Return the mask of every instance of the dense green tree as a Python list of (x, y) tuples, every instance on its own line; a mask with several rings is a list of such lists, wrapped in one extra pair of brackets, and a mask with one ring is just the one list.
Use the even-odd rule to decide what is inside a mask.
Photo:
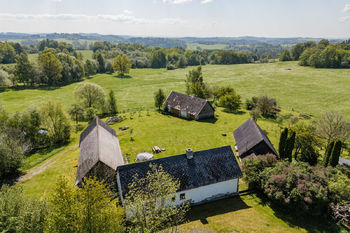
[[(8, 135), (8, 133), (7, 132), (0, 129), (0, 179), (4, 179), (9, 177), (10, 176), (15, 174), (18, 173), (18, 169), (21, 167), (23, 160), (23, 151), (20, 144), (19, 140), (12, 136)], [(0, 226), (1, 228), (1, 223)]]
[(231, 112), (237, 112), (241, 107), (242, 102), (241, 101), (241, 96), (234, 91), (229, 93), (228, 93), (220, 97), (218, 101), (218, 106), (224, 107), (227, 110)]
[(86, 179), (83, 183), (81, 189), (75, 186), (66, 178), (60, 177), (55, 185), (53, 193), (49, 199), (49, 212), (46, 223), (46, 232), (61, 233), (61, 232), (70, 233), (101, 232), (124, 232), (123, 219), (124, 221), (124, 213), (122, 208), (117, 205), (117, 200), (111, 198), (112, 194), (109, 190), (107, 186), (93, 178)]
[(335, 141), (331, 141), (327, 146), (326, 148), (325, 155), (323, 160), (323, 164), (326, 168), (329, 164), (330, 160), (333, 150), (335, 143)]
[(39, 56), (39, 58), (38, 62), (40, 66), (42, 71), (45, 75), (47, 78), (47, 83), (50, 85), (56, 85), (61, 81), (62, 75), (63, 66), (62, 65), (58, 58), (50, 51), (47, 50), (42, 52)]
[(291, 133), (286, 142), (285, 154), (286, 158), (288, 158), (291, 163), (292, 159), (292, 153), (294, 149), (296, 133), (293, 131), (289, 131), (289, 133)]
[(134, 176), (131, 184), (129, 184), (129, 191), (126, 196), (124, 201), (126, 210), (126, 214), (131, 224), (130, 229), (131, 232), (157, 232), (166, 229), (170, 229), (170, 231), (184, 220), (185, 215), (188, 209), (188, 204), (186, 203), (179, 206), (170, 203), (173, 203), (172, 199), (176, 192), (180, 187), (180, 182), (164, 171), (162, 167), (150, 164), (150, 169), (145, 177)]
[(1, 232), (32, 233), (40, 233), (44, 232), (44, 225), (46, 218), (47, 210), (47, 206), (45, 202), (37, 199), (28, 197), (23, 194), (22, 188), (18, 185), (11, 187), (5, 185), (1, 187), (0, 194), (0, 213), (1, 219), (0, 230)]
[(84, 66), (85, 72), (87, 76), (89, 76), (93, 75), (97, 73), (97, 67), (98, 66), (94, 65), (94, 62), (89, 60), (90, 59), (87, 59)]
[(189, 71), (189, 72), (186, 76), (186, 89), (187, 94), (197, 96), (195, 97), (204, 98), (208, 98), (210, 94), (208, 89), (203, 79), (202, 70), (201, 66), (198, 67), (193, 69)]
[(294, 148), (294, 156), (296, 160), (305, 161), (303, 162), (308, 162), (312, 165), (315, 165), (317, 163), (317, 159), (319, 155), (318, 149), (317, 149), (320, 145), (318, 138), (316, 136), (315, 129), (314, 125), (306, 123), (302, 121), (292, 126), (292, 130), (296, 133)]
[(284, 128), (284, 129), (281, 133), (279, 143), (279, 154), (280, 158), (286, 158), (286, 148), (288, 136), (288, 128)]
[(97, 108), (101, 108), (103, 105), (105, 101), (105, 93), (101, 86), (98, 85), (93, 83), (85, 82), (87, 83), (81, 83), (77, 85), (74, 91), (74, 93), (75, 97), (83, 103), (84, 107), (88, 108), (92, 107)]
[(84, 118), (84, 108), (80, 105), (82, 104), (72, 104), (68, 111), (68, 112), (71, 117), (71, 119), (75, 121), (76, 123), (77, 126), (79, 121), (80, 120)]
[(218, 88), (214, 90), (213, 90), (212, 94), (213, 94), (215, 102), (216, 100), (217, 102), (220, 98), (221, 97), (227, 94), (233, 93), (236, 91), (233, 88), (229, 87), (220, 87)]
[(105, 60), (102, 54), (100, 53), (98, 53), (97, 56), (98, 68), (97, 72), (100, 73), (105, 73)]
[(0, 87), (5, 87), (10, 86), (11, 82), (9, 78), (9, 74), (5, 71), (1, 69), (0, 70)]
[(158, 90), (158, 91), (154, 93), (155, 108), (156, 107), (157, 107), (159, 111), (160, 111), (160, 110), (163, 105), (166, 98), (166, 97), (163, 90), (161, 89)]
[(166, 67), (166, 56), (165, 52), (161, 49), (156, 49), (158, 50), (153, 51), (150, 58), (151, 67), (154, 68), (162, 68)]
[(279, 60), (282, 61), (290, 61), (292, 60), (289, 50), (283, 50), (280, 56)]
[(316, 47), (316, 43), (313, 41), (309, 41), (304, 43), (299, 43), (294, 46), (291, 50), (291, 55), (294, 61), (295, 60), (299, 60), (299, 58), (305, 50), (309, 48)]
[(29, 84), (33, 85), (34, 84), (33, 73), (33, 68), (28, 58), (28, 55), (25, 53), (23, 53), (16, 57), (16, 59), (15, 74), (16, 78), (19, 83)]
[(30, 145), (29, 149), (32, 149), (39, 148), (46, 145), (47, 143), (47, 138), (45, 132), (44, 134), (45, 131), (40, 132), (42, 126), (42, 122), (43, 120), (39, 111), (35, 108), (29, 108), (22, 112), (19, 123), (19, 127), (22, 133), (23, 132), (24, 133), (24, 137), (26, 141)]
[(129, 73), (131, 66), (130, 60), (128, 56), (124, 54), (120, 55), (119, 55), (114, 58), (113, 67), (116, 72), (118, 72), (119, 75), (123, 77), (125, 73), (126, 74)]
[(118, 112), (117, 107), (117, 103), (113, 89), (112, 91), (111, 89), (108, 95), (108, 101), (107, 99), (108, 108), (108, 113), (111, 115), (116, 115)]
[(16, 53), (15, 50), (11, 44), (7, 42), (0, 42), (0, 63), (7, 64), (15, 62)]
[(277, 111), (279, 111), (276, 100), (273, 98), (271, 98), (266, 95), (263, 96), (259, 97), (258, 97), (257, 101), (256, 108), (260, 113), (263, 117), (270, 118), (275, 118), (277, 114)]
[(331, 167), (335, 167), (337, 166), (339, 162), (339, 158), (341, 153), (342, 146), (342, 142), (339, 140), (338, 139), (335, 143), (333, 148), (332, 151), (329, 161), (329, 165), (333, 166)]
[(40, 109), (40, 111), (42, 119), (42, 124), (44, 128), (48, 131), (47, 133), (50, 140), (51, 144), (66, 142), (70, 139), (70, 132), (71, 128), (69, 120), (64, 111), (62, 106), (59, 102), (49, 101), (48, 100)]
[(96, 109), (92, 107), (89, 107), (85, 109), (84, 114), (84, 119), (89, 122), (96, 118), (97, 109), (96, 111)]

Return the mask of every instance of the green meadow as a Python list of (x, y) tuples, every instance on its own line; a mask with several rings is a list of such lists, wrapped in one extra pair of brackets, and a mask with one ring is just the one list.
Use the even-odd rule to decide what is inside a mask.
[[(145, 151), (151, 152), (151, 148), (156, 145), (167, 150), (155, 155), (155, 158), (159, 158), (184, 153), (185, 149), (201, 150), (228, 145), (234, 148), (235, 143), (232, 131), (249, 118), (249, 113), (244, 110), (238, 114), (226, 113), (220, 108), (216, 108), (216, 119), (207, 121), (190, 121), (155, 112), (153, 95), (157, 89), (162, 88), (167, 94), (172, 90), (184, 92), (186, 75), (192, 67), (169, 71), (162, 69), (131, 69), (130, 78), (118, 78), (116, 74), (97, 74), (81, 82), (93, 82), (102, 86), (106, 92), (114, 90), (118, 103), (118, 108), (123, 120), (110, 126), (117, 131), (123, 155), (130, 163), (134, 162), (137, 153)], [(294, 62), (277, 63), (236, 65), (209, 65), (203, 66), (203, 72), (204, 80), (211, 86), (232, 86), (244, 99), (265, 94), (276, 98), (283, 111), (313, 115), (316, 118), (326, 111), (336, 111), (344, 114), (350, 120), (350, 93), (348, 88), (350, 84), (350, 69), (319, 69), (300, 67)], [(228, 199), (194, 208), (193, 216), (188, 222), (180, 227), (184, 230), (196, 229), (201, 232), (339, 232), (337, 225), (321, 220), (309, 218), (300, 218), (269, 206), (255, 195), (249, 193), (233, 199)], [(63, 175), (69, 177), (74, 182), (79, 153), (79, 135), (81, 131), (73, 132), (70, 144), (45, 152), (39, 152), (27, 158), (23, 171), (27, 172), (24, 181), (17, 184), (23, 187), (24, 191), (27, 195), (43, 198), (49, 196), (58, 177)], [(74, 97), (73, 92), (78, 82), (65, 86), (54, 88), (45, 87), (8, 89), (0, 92), (0, 102), (8, 112), (12, 113), (40, 105), (50, 99), (61, 101), (65, 108), (78, 101)], [(268, 134), (273, 144), (277, 145), (281, 129), (275, 121), (259, 119), (258, 123)], [(247, 190), (246, 185), (241, 180), (240, 191)], [(122, 125), (131, 127), (124, 131), (119, 130)], [(88, 123), (81, 123), (84, 128)]]
[[(280, 106), (284, 109), (317, 116), (326, 111), (334, 111), (343, 113), (350, 119), (350, 93), (348, 87), (350, 87), (350, 69), (318, 69), (298, 66), (296, 62), (279, 62), (277, 63), (230, 65), (209, 65), (203, 66), (203, 74), (205, 82), (212, 86), (231, 86), (244, 98), (266, 94), (277, 99)], [(172, 90), (185, 92), (185, 76), (192, 67), (187, 68), (168, 71), (164, 69), (132, 69), (130, 73), (131, 78), (120, 79), (114, 74), (99, 74), (85, 80), (82, 82), (93, 82), (102, 86), (106, 91), (113, 90), (117, 96), (119, 111), (130, 111), (134, 109), (153, 109), (153, 94), (157, 89), (162, 88), (168, 93)], [(9, 112), (20, 111), (30, 106), (37, 106), (42, 102), (51, 99), (60, 100), (66, 107), (77, 101), (72, 94), (77, 83), (68, 85), (56, 88), (43, 87), (30, 89), (10, 89), (0, 92), (0, 101)]]

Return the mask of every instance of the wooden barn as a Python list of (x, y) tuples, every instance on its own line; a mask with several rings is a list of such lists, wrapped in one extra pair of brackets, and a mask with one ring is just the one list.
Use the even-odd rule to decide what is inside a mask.
[(145, 177), (150, 169), (150, 163), (157, 166), (161, 165), (166, 172), (176, 179), (180, 180), (180, 188), (174, 196), (174, 202), (178, 205), (185, 201), (187, 201), (194, 205), (233, 196), (238, 194), (239, 177), (241, 177), (242, 173), (232, 150), (230, 146), (229, 146), (194, 152), (190, 149), (186, 149), (186, 153), (174, 156), (143, 162), (125, 165), (117, 167), (117, 182), (120, 198), (124, 206), (124, 198), (128, 191), (128, 186), (133, 180), (135, 173), (140, 177)]
[(197, 120), (203, 119), (210, 118), (214, 117), (214, 109), (212, 105), (207, 100), (172, 91), (167, 98), (165, 104), (166, 111), (176, 116), (188, 119)]
[(238, 152), (239, 157), (242, 158), (252, 154), (261, 155), (269, 153), (277, 155), (277, 153), (269, 139), (265, 133), (254, 120), (251, 118), (234, 131), (234, 135)]
[(105, 123), (98, 118), (97, 118), (90, 123), (90, 124), (82, 133), (80, 136), (80, 141), (79, 146), (80, 148), (78, 165), (76, 179), (76, 185), (80, 186), (84, 177), (94, 176), (100, 180), (102, 180), (112, 188), (116, 186), (115, 180), (117, 167), (124, 164), (119, 142), (115, 131)]

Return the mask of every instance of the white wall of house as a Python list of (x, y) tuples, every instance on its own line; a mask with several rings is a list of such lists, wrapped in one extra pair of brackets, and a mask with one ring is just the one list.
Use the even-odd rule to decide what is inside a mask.
[[(237, 178), (230, 180), (221, 182), (192, 189), (176, 193), (175, 197), (175, 201), (177, 205), (178, 205), (185, 201), (189, 201), (192, 204), (198, 204), (200, 203), (219, 199), (224, 197), (233, 195), (238, 193), (238, 184), (239, 178)], [(181, 194), (185, 194), (185, 198), (181, 199)]]

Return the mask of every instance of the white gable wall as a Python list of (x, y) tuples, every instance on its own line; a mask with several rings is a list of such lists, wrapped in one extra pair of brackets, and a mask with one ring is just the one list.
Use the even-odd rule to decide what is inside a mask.
[[(175, 198), (176, 204), (179, 205), (184, 201), (188, 201), (192, 204), (197, 204), (213, 200), (215, 200), (238, 194), (238, 184), (239, 178), (237, 178), (230, 180), (221, 182), (192, 189), (176, 193)], [(180, 199), (181, 194), (185, 193), (185, 199), (181, 200)]]

